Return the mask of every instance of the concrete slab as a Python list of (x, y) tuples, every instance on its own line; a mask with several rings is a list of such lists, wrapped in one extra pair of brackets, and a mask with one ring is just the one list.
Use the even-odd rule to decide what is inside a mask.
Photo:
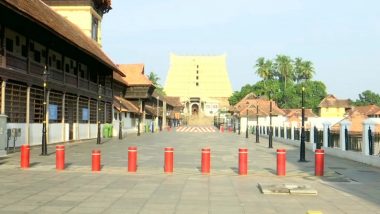
[(318, 191), (312, 188), (308, 185), (302, 184), (293, 184), (289, 183), (281, 184), (260, 184), (259, 182), (258, 186), (260, 190), (263, 194), (288, 195), (317, 195)]

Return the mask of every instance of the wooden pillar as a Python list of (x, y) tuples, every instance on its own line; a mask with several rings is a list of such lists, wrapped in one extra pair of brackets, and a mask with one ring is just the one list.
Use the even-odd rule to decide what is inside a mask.
[(66, 93), (63, 93), (62, 100), (62, 118), (61, 122), (62, 126), (62, 142), (66, 142), (66, 132), (65, 117), (65, 97)]
[(26, 120), (25, 137), (25, 143), (29, 145), (30, 145), (30, 127), (30, 93), (31, 87), (29, 84), (27, 87), (26, 104)]

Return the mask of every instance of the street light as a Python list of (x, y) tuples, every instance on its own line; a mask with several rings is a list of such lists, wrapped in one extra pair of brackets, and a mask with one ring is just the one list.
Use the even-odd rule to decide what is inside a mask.
[(259, 127), (258, 129), (259, 125), (259, 120), (258, 111), (259, 113), (258, 108), (258, 103), (259, 103), (257, 100), (256, 109), (256, 123), (257, 121), (256, 126), (256, 143), (259, 143)]
[(159, 130), (159, 96), (156, 97), (157, 103), (156, 109), (158, 110), (156, 110), (157, 114), (157, 120), (156, 129)]
[(269, 112), (270, 121), (269, 136), (269, 148), (273, 148), (272, 141), (273, 141), (272, 136), (273, 138), (272, 122), (272, 102), (271, 98), (272, 94), (272, 91), (270, 91), (269, 94), (270, 107)]
[(142, 107), (142, 102), (139, 98), (138, 105), (139, 103), (139, 109), (138, 124), (138, 129), (137, 136), (140, 136), (140, 125), (141, 121)]
[(101, 144), (101, 134), (100, 129), (101, 131), (100, 122), (101, 124), (100, 117), (100, 113), (101, 109), (100, 107), (101, 95), (101, 91), (102, 89), (100, 83), (98, 86), (98, 104), (97, 108), (98, 106), (97, 117), (98, 118), (97, 125), (97, 144)]
[(46, 156), (47, 154), (47, 144), (46, 127), (46, 120), (47, 102), (47, 95), (46, 91), (48, 79), (49, 72), (47, 70), (47, 66), (45, 65), (43, 73), (43, 119), (42, 138), (42, 150), (41, 154), (42, 156)]
[(302, 116), (301, 133), (300, 151), (300, 158), (299, 162), (306, 162), (305, 155), (305, 130), (304, 123), (305, 117), (304, 100), (304, 92), (305, 88), (303, 86), (302, 88), (302, 97), (301, 101), (302, 109)]
[(119, 108), (119, 137), (120, 141), (122, 138), (122, 121), (121, 119), (122, 115), (121, 111), (122, 113), (122, 92), (120, 92)]
[(248, 113), (249, 101), (246, 102), (247, 106), (246, 113), (247, 118), (246, 127), (246, 138), (248, 138)]

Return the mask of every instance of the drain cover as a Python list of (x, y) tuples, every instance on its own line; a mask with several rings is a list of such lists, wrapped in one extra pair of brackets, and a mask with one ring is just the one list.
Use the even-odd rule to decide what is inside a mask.
[(289, 195), (317, 195), (317, 190), (313, 189), (308, 185), (298, 184), (260, 184), (259, 182), (258, 186), (260, 190), (263, 194), (270, 194)]

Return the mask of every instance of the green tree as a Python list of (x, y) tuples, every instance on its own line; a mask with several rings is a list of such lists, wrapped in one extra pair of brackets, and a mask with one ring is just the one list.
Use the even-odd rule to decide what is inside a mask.
[(273, 66), (273, 64), (271, 60), (265, 60), (265, 58), (263, 57), (261, 57), (257, 59), (255, 67), (256, 67), (256, 74), (264, 80), (266, 80), (273, 79), (274, 75)]
[(355, 102), (354, 100), (354, 105), (359, 106), (369, 105), (374, 104), (380, 106), (380, 95), (369, 90), (367, 90), (359, 94), (359, 100), (358, 98)]
[(159, 80), (160, 80), (159, 76), (153, 72), (149, 72), (151, 73), (148, 75), (149, 80), (153, 83), (153, 85), (157, 88), (155, 89), (157, 93), (162, 95), (166, 95), (166, 93), (164, 91), (163, 87), (159, 84)]
[(301, 59), (303, 58), (295, 58), (294, 65), (294, 80), (298, 83), (302, 81), (303, 80), (311, 80), (315, 72), (314, 69), (313, 65), (311, 61), (305, 61)]
[(289, 56), (283, 55), (277, 55), (276, 59), (275, 60), (275, 65), (276, 73), (278, 76), (278, 77), (284, 85), (284, 91), (286, 90), (287, 84), (288, 81), (293, 80), (294, 74), (293, 69), (293, 65), (292, 60)]

